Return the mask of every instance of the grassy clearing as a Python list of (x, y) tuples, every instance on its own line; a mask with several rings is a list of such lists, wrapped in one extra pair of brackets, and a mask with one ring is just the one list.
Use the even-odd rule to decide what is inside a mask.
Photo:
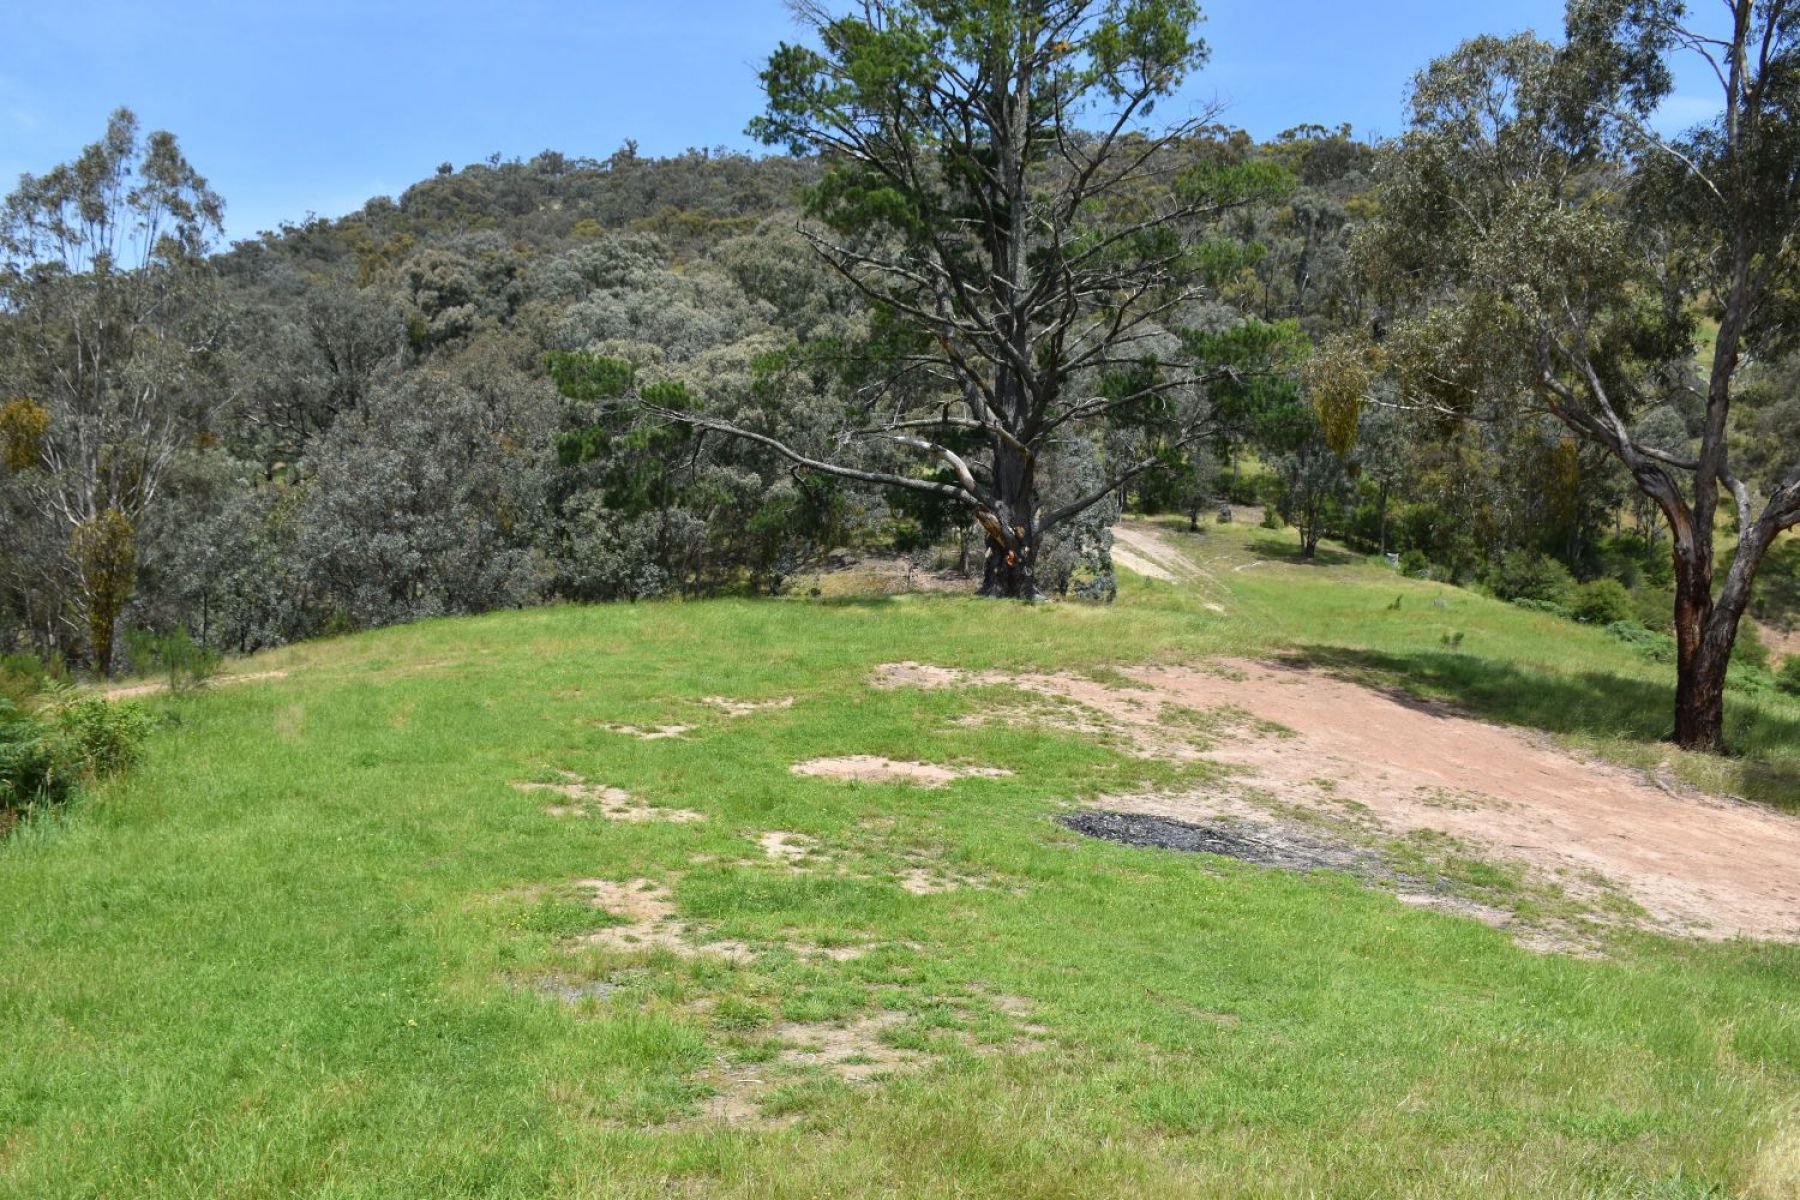
[[(1112, 663), (1294, 648), (1621, 754), (1653, 754), (1667, 673), (1597, 633), (1458, 593), (1351, 562), (1297, 566), (1280, 534), (1215, 528), (1185, 545), (1210, 576), (1187, 588), (1129, 580), (1118, 606), (1024, 609), (943, 597), (564, 608), (443, 622), (294, 647), (245, 667), (290, 675), (156, 702), (170, 717), (139, 772), (64, 813), (27, 822), (0, 851), (0, 1196), (284, 1196), (1622, 1196), (1790, 1195), (1800, 1062), (1800, 948), (1622, 938), (1605, 961), (1531, 954), (1479, 923), (1418, 911), (1333, 875), (1300, 876), (1080, 839), (1049, 819), (1071, 801), (1195, 780), (1206, 768), (1145, 763), (1092, 739), (1025, 726), (959, 724), (994, 698), (975, 691), (869, 690), (862, 681), (875, 664), (908, 658), (972, 668), (1103, 670)], [(692, 939), (732, 939), (751, 953), (726, 957), (580, 943), (617, 920), (587, 904), (579, 880), (642, 881), (663, 886)], [(1800, 709), (1777, 698), (1734, 698), (1734, 733), (1757, 753), (1727, 769), (1734, 788), (1758, 770), (1772, 800), (1793, 777)], [(795, 778), (791, 763), (848, 753), (1014, 771), (931, 789)], [(548, 816), (546, 794), (511, 787), (561, 771), (628, 791), (636, 804), (700, 811), (699, 824)], [(795, 1039), (859, 1027), (912, 1068), (868, 1084), (808, 1064)], [(760, 1122), (726, 1127), (701, 1115), (751, 1073)], [(756, 839), (773, 830), (807, 838), (805, 872), (765, 856)], [(917, 869), (979, 884), (924, 896), (899, 885)], [(699, 699), (795, 700), (734, 719)], [(687, 736), (645, 742), (604, 727), (692, 725)]]

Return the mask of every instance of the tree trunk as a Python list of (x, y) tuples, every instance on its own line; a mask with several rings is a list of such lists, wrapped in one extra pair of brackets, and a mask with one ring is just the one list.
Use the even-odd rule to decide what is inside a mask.
[(1730, 657), (1730, 641), (1709, 628), (1692, 637), (1680, 630), (1674, 742), (1683, 749), (1709, 753), (1724, 753), (1724, 688)]
[(1005, 444), (996, 448), (993, 510), (981, 514), (981, 523), (988, 533), (984, 579), (980, 594), (986, 597), (1035, 601), (1045, 599), (1035, 579), (1036, 562), (1042, 534), (1037, 525), (1037, 500), (1034, 459)]
[(1035, 577), (1036, 544), (1030, 544), (1008, 547), (989, 537), (984, 568), (984, 580), (980, 593), (983, 597), (1037, 601), (1045, 598), (1038, 586)]
[(1388, 551), (1388, 515), (1389, 483), (1384, 481), (1380, 484), (1378, 502), (1379, 544), (1379, 552), (1385, 557)]

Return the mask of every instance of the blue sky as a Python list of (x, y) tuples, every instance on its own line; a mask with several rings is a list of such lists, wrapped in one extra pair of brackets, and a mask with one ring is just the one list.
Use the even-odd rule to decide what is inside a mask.
[[(58, 4), (12, 4), (0, 60), (0, 186), (9, 191), (20, 172), (51, 168), (97, 137), (111, 108), (127, 104), (152, 128), (169, 128), (227, 201), (227, 232), (237, 238), (310, 213), (339, 216), (374, 195), (396, 194), (446, 161), (461, 165), (498, 153), (526, 157), (546, 148), (602, 158), (631, 137), (650, 155), (716, 145), (749, 148), (741, 129), (759, 109), (756, 71), (769, 50), (795, 33), (782, 0), (589, 0), (585, 3), (352, 0), (190, 2), (65, 0)], [(1466, 3), (1424, 0), (1352, 4), (1334, 0), (1219, 0), (1205, 7), (1212, 63), (1165, 112), (1182, 116), (1217, 98), (1227, 105), (1224, 119), (1264, 138), (1301, 122), (1352, 123), (1361, 134), (1399, 132), (1406, 81), (1431, 58), (1478, 31), (1560, 30), (1561, 0)], [(1706, 97), (1699, 91), (1676, 98), (1675, 111), (1696, 110)]]

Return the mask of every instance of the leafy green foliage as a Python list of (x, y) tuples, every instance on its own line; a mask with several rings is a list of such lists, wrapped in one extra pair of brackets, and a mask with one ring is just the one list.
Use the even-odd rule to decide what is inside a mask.
[(1633, 608), (1630, 593), (1617, 579), (1605, 578), (1581, 584), (1575, 590), (1569, 605), (1576, 619), (1585, 623), (1605, 626), (1633, 619)]
[(35, 804), (62, 802), (82, 783), (120, 773), (134, 764), (151, 729), (150, 715), (131, 701), (110, 701), (96, 696), (58, 696), (25, 707), (0, 695), (0, 818)]

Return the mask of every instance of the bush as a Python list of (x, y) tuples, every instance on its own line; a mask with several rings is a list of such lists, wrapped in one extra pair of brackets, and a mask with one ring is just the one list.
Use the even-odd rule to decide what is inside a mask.
[(1401, 573), (1409, 577), (1418, 578), (1430, 576), (1430, 563), (1427, 557), (1420, 549), (1409, 549), (1400, 556), (1399, 567)]
[(43, 690), (49, 678), (48, 670), (39, 658), (27, 653), (0, 656), (0, 698), (22, 704)]
[(0, 831), (8, 822), (6, 814), (36, 801), (60, 799), (66, 788), (59, 765), (59, 757), (52, 730), (11, 700), (0, 695)]
[(63, 741), (69, 762), (84, 776), (101, 777), (125, 771), (136, 762), (151, 726), (151, 717), (140, 705), (127, 701), (109, 701), (97, 696), (86, 696), (56, 707), (50, 713), (53, 725)]
[(1636, 648), (1651, 660), (1662, 663), (1675, 662), (1677, 655), (1677, 646), (1672, 636), (1651, 630), (1636, 622), (1623, 620), (1611, 623), (1607, 627), (1609, 633), (1620, 640)]
[(1771, 655), (1752, 625), (1747, 622), (1740, 626), (1731, 654), (1732, 666), (1753, 671), (1766, 672), (1771, 664)]
[(1635, 614), (1630, 593), (1617, 579), (1603, 578), (1578, 586), (1571, 607), (1575, 619), (1587, 624), (1606, 625), (1633, 619)]
[(133, 668), (144, 673), (166, 674), (171, 693), (199, 683), (216, 673), (222, 657), (216, 649), (194, 642), (185, 627), (177, 626), (172, 633), (162, 635), (148, 629), (129, 630), (126, 634), (127, 649)]
[(1528, 599), (1519, 599), (1511, 602), (1516, 607), (1530, 611), (1543, 613), (1567, 620), (1577, 620), (1576, 612), (1567, 606), (1548, 601)]
[(1665, 633), (1673, 633), (1674, 596), (1672, 590), (1638, 590), (1631, 594), (1633, 617), (1637, 622), (1650, 629)]
[(1800, 655), (1790, 655), (1785, 660), (1776, 676), (1776, 688), (1789, 696), (1800, 697)]
[(49, 705), (34, 712), (0, 697), (0, 813), (14, 812), (34, 804), (63, 801), (79, 783), (122, 772), (136, 761), (150, 728), (150, 716), (138, 705), (90, 696)]
[(1499, 599), (1509, 601), (1526, 599), (1567, 605), (1575, 589), (1574, 579), (1566, 567), (1556, 560), (1535, 551), (1515, 551), (1502, 556), (1489, 570), (1485, 581), (1491, 592)]

